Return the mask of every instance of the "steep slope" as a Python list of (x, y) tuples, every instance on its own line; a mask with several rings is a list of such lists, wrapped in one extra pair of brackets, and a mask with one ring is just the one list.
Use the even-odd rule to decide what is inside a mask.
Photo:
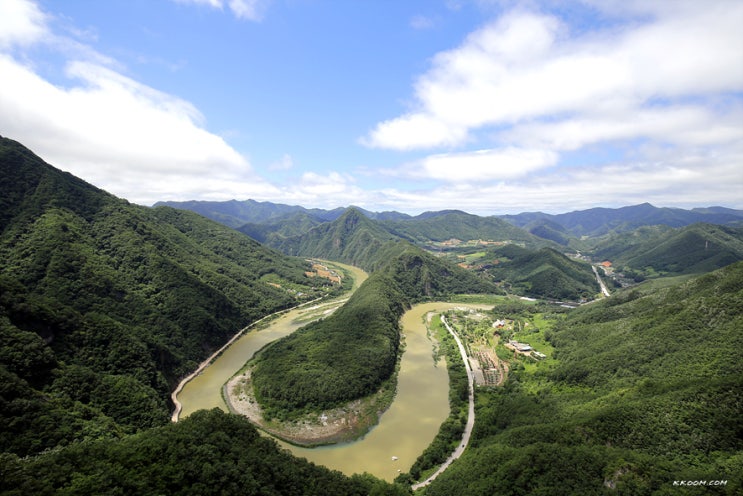
[(499, 289), (486, 278), (481, 278), (476, 274), (447, 261), (436, 257), (425, 251), (405, 241), (389, 242), (378, 252), (372, 268), (391, 277), (400, 287), (404, 294), (414, 302), (456, 294), (473, 293), (501, 293)]
[(658, 274), (671, 275), (701, 273), (708, 272), (743, 259), (743, 229), (707, 224), (696, 224), (680, 229), (671, 229), (659, 227), (640, 229), (626, 235), (612, 236), (598, 244), (594, 251), (594, 257), (612, 260), (616, 265), (624, 266), (648, 275)]
[(315, 227), (324, 222), (306, 213), (299, 212), (272, 222), (260, 223), (246, 223), (236, 229), (265, 245), (273, 247), (280, 247), (285, 241), (288, 238), (296, 237), (308, 232)]
[(540, 219), (527, 224), (524, 228), (530, 233), (540, 238), (552, 241), (563, 246), (568, 246), (573, 240), (567, 229), (556, 222), (545, 219)]
[(172, 385), (239, 329), (270, 312), (296, 304), (298, 291), (310, 298), (324, 290), (313, 290), (304, 273), (306, 263), (263, 247), (246, 236), (192, 213), (168, 208), (151, 209), (134, 206), (50, 166), (21, 145), (5, 138), (0, 139), (0, 197), (3, 203), (0, 231), (0, 331), (2, 342), (0, 365), (4, 388), (0, 396), (0, 448), (26, 455), (81, 439), (120, 435), (168, 421), (168, 392)]
[(589, 264), (571, 259), (549, 247), (534, 251), (511, 245), (492, 250), (487, 254), (490, 259), (495, 258), (499, 263), (489, 265), (483, 270), (495, 280), (505, 284), (513, 292), (534, 297), (577, 301), (583, 299), (592, 299), (600, 290), (594, 274)]
[[(535, 374), (523, 367), (513, 367), (505, 389), (478, 392), (476, 423), (470, 449), (425, 491), (428, 496), (459, 494), (670, 494), (682, 490), (696, 494), (740, 494), (743, 484), (740, 476), (743, 465), (743, 299), (743, 263), (737, 263), (684, 284), (659, 291), (647, 291), (641, 287), (572, 311), (546, 335), (554, 347), (555, 365), (543, 364)], [(713, 481), (726, 479), (727, 483), (716, 487), (680, 488), (674, 481)]]
[(376, 254), (385, 243), (396, 239), (396, 237), (383, 229), (374, 221), (369, 219), (358, 210), (350, 207), (344, 214), (334, 221), (319, 225), (303, 234), (285, 239), (277, 247), (285, 253), (289, 253), (300, 256), (325, 258), (355, 265), (368, 270), (369, 266), (369, 261), (374, 259)]

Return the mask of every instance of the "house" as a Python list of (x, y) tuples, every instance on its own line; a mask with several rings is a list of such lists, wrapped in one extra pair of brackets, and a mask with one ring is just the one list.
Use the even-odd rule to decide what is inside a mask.
[(522, 353), (526, 353), (532, 350), (531, 346), (525, 343), (522, 343), (512, 340), (510, 342), (509, 340), (507, 347), (508, 347)]

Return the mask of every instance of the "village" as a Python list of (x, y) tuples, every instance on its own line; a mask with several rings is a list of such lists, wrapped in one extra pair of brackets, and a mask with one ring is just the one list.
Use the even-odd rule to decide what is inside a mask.
[(503, 318), (493, 320), (484, 313), (469, 309), (460, 309), (449, 313), (448, 318), (454, 326), (457, 332), (466, 342), (468, 360), (474, 376), (475, 385), (479, 387), (495, 387), (503, 385), (508, 376), (509, 370), (513, 363), (526, 360), (526, 363), (536, 363), (547, 358), (547, 354), (536, 349), (531, 344), (515, 339), (515, 335), (522, 335), (530, 333), (532, 324), (522, 319), (515, 320)]
[(342, 276), (336, 271), (316, 261), (309, 260), (312, 264), (312, 271), (306, 271), (305, 275), (309, 277), (316, 277), (325, 278), (329, 280), (334, 283), (342, 284)]

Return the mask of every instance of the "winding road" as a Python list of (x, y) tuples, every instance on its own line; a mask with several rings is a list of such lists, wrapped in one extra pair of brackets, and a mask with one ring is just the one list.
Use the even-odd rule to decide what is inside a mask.
[(458, 345), (466, 370), (468, 378), (469, 400), (468, 417), (462, 437), (462, 441), (442, 465), (430, 476), (426, 480), (411, 486), (414, 491), (429, 484), (448, 468), (451, 463), (462, 455), (469, 441), (474, 425), (475, 418), (474, 403), (474, 376), (468, 360), (465, 348), (459, 337), (449, 325), (444, 316), (442, 315), (441, 320)]

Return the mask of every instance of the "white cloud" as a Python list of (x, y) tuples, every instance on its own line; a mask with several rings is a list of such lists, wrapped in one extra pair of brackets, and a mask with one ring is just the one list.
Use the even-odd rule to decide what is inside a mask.
[(457, 208), (478, 212), (544, 208), (563, 210), (654, 201), (659, 204), (683, 206), (716, 203), (740, 206), (743, 129), (743, 28), (743, 3), (731, 1), (588, 1), (605, 20), (604, 27), (570, 25), (575, 20), (524, 9), (522, 4), (470, 34), (458, 47), (434, 55), (429, 69), (413, 85), (414, 103), (402, 115), (380, 122), (360, 141), (369, 147), (403, 151), (447, 149), (410, 163), (391, 175), (438, 181), (444, 185), (434, 194), (388, 190), (384, 195), (392, 201), (416, 202), (426, 209)]
[(46, 30), (46, 23), (47, 17), (38, 7), (35, 3), (25, 0), (0, 0), (0, 47), (5, 47), (16, 44), (22, 45), (35, 42), (43, 36)]
[(552, 213), (559, 213), (602, 206), (617, 207), (648, 202), (655, 205), (688, 208), (700, 206), (725, 205), (740, 208), (741, 173), (739, 168), (743, 155), (743, 149), (737, 155), (723, 158), (706, 155), (687, 157), (671, 157), (670, 161), (640, 162), (629, 164), (616, 163), (600, 167), (575, 168), (568, 170), (546, 170), (541, 173), (506, 181), (492, 181), (451, 183), (438, 187), (435, 191), (425, 190), (404, 191), (399, 189), (389, 188), (379, 192), (377, 198), (385, 202), (376, 209), (395, 209), (411, 213), (418, 213), (428, 210), (458, 209), (482, 215), (491, 215), (539, 210)]
[(725, 145), (743, 140), (743, 108), (735, 104), (719, 112), (699, 105), (689, 105), (675, 105), (634, 109), (630, 107), (622, 111), (615, 111), (610, 114), (585, 112), (583, 115), (554, 122), (530, 122), (515, 126), (501, 135), (501, 139), (554, 150), (576, 150), (593, 144), (642, 138), (664, 143), (687, 147)]
[(476, 182), (511, 179), (522, 177), (536, 171), (555, 164), (557, 157), (555, 153), (543, 150), (507, 148), (505, 149), (483, 150), (464, 153), (439, 154), (426, 157), (421, 163), (421, 169), (424, 176), (453, 183)]
[[(151, 88), (99, 63), (99, 57), (88, 60), (70, 59), (65, 62), (66, 85), (62, 87), (51, 83), (9, 54), (0, 54), (0, 128), (5, 136), (21, 141), (49, 162), (116, 194), (138, 203), (149, 203), (171, 196), (174, 190), (180, 195), (229, 195), (234, 198), (239, 192), (238, 183), (248, 183), (256, 190), (271, 190), (254, 172), (246, 160), (220, 137), (204, 129), (204, 118), (193, 105), (181, 99)], [(36, 41), (58, 41), (60, 36), (43, 29), (35, 34)], [(74, 50), (75, 55), (94, 54), (94, 50)], [(38, 17), (33, 9), (27, 9), (32, 21)], [(62, 56), (70, 53), (63, 49)]]
[(268, 7), (270, 0), (180, 0), (173, 0), (179, 3), (189, 4), (187, 3), (204, 5), (223, 10), (226, 4), (232, 12), (237, 18), (249, 20), (258, 22), (262, 20)]
[(678, 12), (671, 10), (642, 24), (635, 21), (624, 28), (571, 36), (570, 28), (556, 17), (520, 11), (510, 12), (473, 33), (457, 48), (437, 54), (433, 59), (431, 69), (417, 80), (415, 87), (416, 108), (402, 116), (379, 123), (364, 141), (369, 146), (403, 150), (467, 144), (474, 131), (531, 120), (592, 111), (598, 105), (628, 105), (634, 110), (659, 100), (705, 95), (712, 92), (739, 91), (743, 86), (743, 29), (743, 3), (722, 1), (689, 4)]
[(229, 7), (237, 17), (254, 21), (261, 21), (268, 6), (268, 2), (265, 0), (229, 0)]
[(299, 204), (304, 206), (331, 209), (340, 206), (354, 205), (361, 206), (374, 203), (375, 192), (366, 191), (359, 187), (352, 176), (334, 171), (323, 174), (312, 172), (305, 172), (295, 181), (288, 183), (276, 192), (266, 192), (252, 198), (262, 199), (277, 202), (292, 204)]
[(378, 125), (368, 138), (363, 138), (360, 143), (373, 147), (383, 147), (401, 150), (409, 150), (419, 148), (426, 148), (443, 145), (452, 145), (460, 143), (466, 139), (466, 129), (462, 127), (455, 127), (424, 113), (405, 115)]

